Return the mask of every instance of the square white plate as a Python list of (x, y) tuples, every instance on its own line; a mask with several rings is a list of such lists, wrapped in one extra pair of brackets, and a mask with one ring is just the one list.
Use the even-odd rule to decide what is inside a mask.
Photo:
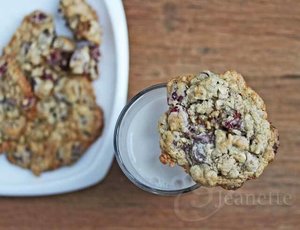
[[(115, 123), (119, 113), (125, 104), (127, 99), (129, 63), (128, 35), (125, 14), (121, 0), (88, 0), (89, 3), (97, 10), (104, 33), (103, 43), (101, 47), (100, 79), (94, 82), (94, 88), (96, 92), (97, 100), (104, 110), (105, 116), (105, 128), (103, 134), (80, 160), (72, 166), (63, 168), (50, 172), (43, 173), (40, 177), (36, 177), (29, 171), (10, 164), (6, 159), (4, 155), (0, 155), (0, 195), (5, 196), (38, 196), (65, 193), (85, 188), (101, 181), (106, 175), (111, 165), (114, 156), (113, 143), (113, 134)], [(11, 0), (7, 1), (3, 1), (0, 10), (0, 48), (2, 49), (9, 41), (14, 32), (20, 24), (23, 17), (36, 9), (41, 9), (55, 16), (57, 30), (59, 35), (71, 35), (70, 31), (66, 28), (64, 21), (58, 13), (58, 6), (59, 0), (28, 0), (24, 1), (16, 0)]]

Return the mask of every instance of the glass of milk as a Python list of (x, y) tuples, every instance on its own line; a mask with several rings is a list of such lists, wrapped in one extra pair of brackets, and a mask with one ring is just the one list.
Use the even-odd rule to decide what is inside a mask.
[(183, 169), (178, 166), (172, 167), (162, 164), (159, 159), (160, 154), (158, 125), (158, 121), (161, 115), (168, 110), (167, 99), (166, 84), (158, 84), (150, 87), (137, 94), (126, 106), (121, 113), (117, 122), (114, 137), (114, 145), (116, 154), (116, 158), (122, 170), (125, 174), (135, 185), (144, 190), (155, 194), (164, 195), (174, 195), (191, 191), (199, 187)]

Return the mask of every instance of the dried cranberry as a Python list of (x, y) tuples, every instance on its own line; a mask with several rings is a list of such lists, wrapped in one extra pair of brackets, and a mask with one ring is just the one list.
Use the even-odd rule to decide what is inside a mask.
[(183, 96), (179, 96), (177, 100), (180, 102), (183, 100)]
[(48, 16), (44, 13), (40, 11), (37, 12), (33, 15), (31, 19), (33, 23), (40, 23), (44, 21), (47, 17)]
[(54, 79), (52, 74), (48, 73), (45, 72), (42, 77), (43, 80), (47, 80), (54, 81)]
[(242, 122), (241, 119), (241, 114), (236, 111), (235, 112), (233, 115), (233, 119), (230, 120), (225, 122), (224, 125), (227, 129), (240, 129), (241, 127)]
[(179, 112), (179, 108), (177, 106), (173, 107), (170, 111), (170, 113), (175, 112)]
[(58, 65), (60, 62), (62, 58), (61, 52), (58, 50), (54, 50), (54, 51), (50, 53), (50, 57), (48, 59), (48, 63), (51, 65)]
[(1, 65), (0, 68), (0, 77), (1, 77), (6, 73), (8, 64), (6, 63), (5, 63)]
[(47, 18), (47, 15), (43, 13), (39, 13), (38, 15), (38, 19), (41, 21)]
[(95, 45), (91, 45), (90, 48), (90, 54), (93, 59), (97, 62), (99, 61), (101, 55), (99, 47)]
[(235, 111), (234, 114), (234, 118), (241, 118), (241, 114), (239, 112)]
[(178, 96), (176, 92), (173, 92), (172, 95), (172, 99), (175, 100), (176, 100)]
[(50, 53), (50, 57), (48, 59), (48, 63), (53, 66), (58, 66), (62, 69), (64, 70), (68, 70), (69, 66), (69, 64), (72, 54), (71, 52), (65, 52), (58, 50), (54, 50), (54, 51)]

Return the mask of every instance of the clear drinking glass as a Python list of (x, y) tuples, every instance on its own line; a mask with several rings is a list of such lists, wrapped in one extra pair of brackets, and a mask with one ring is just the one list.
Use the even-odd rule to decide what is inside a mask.
[(124, 173), (135, 185), (144, 190), (159, 195), (175, 195), (191, 191), (199, 187), (183, 169), (179, 166), (171, 167), (164, 165), (159, 161), (160, 149), (159, 145), (158, 122), (161, 115), (168, 109), (167, 100), (166, 84), (158, 84), (145, 89), (139, 93), (125, 106), (118, 119), (115, 130), (114, 139), (115, 154), (119, 165)]

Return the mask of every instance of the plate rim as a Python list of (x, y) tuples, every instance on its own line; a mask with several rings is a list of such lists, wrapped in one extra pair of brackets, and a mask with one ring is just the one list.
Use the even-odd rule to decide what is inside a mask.
[[(34, 196), (42, 196), (55, 195), (72, 192), (84, 189), (97, 184), (105, 178), (110, 169), (114, 158), (113, 137), (115, 125), (120, 112), (126, 104), (128, 93), (129, 71), (129, 43), (127, 22), (122, 0), (103, 0), (103, 2), (106, 6), (112, 27), (112, 31), (114, 34), (114, 38), (116, 57), (116, 74), (117, 78), (113, 104), (111, 111), (111, 115), (110, 122), (107, 129), (107, 140), (103, 144), (103, 150), (112, 149), (106, 155), (106, 161), (104, 173), (99, 173), (98, 166), (99, 168), (99, 161), (102, 155), (99, 155), (86, 171), (80, 174), (77, 174), (61, 181), (53, 181), (48, 184), (43, 183), (39, 184), (26, 186), (16, 189), (16, 185), (4, 186), (0, 186), (0, 196), (20, 197), (21, 196), (27, 197)], [(76, 181), (80, 181), (80, 183), (73, 183)], [(104, 166), (101, 164), (102, 170)]]

